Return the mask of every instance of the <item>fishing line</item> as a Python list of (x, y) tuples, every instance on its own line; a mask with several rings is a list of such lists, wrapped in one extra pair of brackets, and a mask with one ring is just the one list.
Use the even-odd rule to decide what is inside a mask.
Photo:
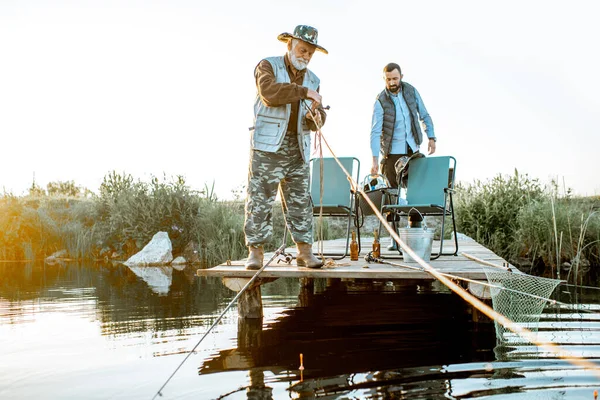
[[(461, 255), (476, 262), (489, 266), (501, 269), (507, 270), (508, 272), (512, 272), (511, 266), (502, 266), (480, 259), (476, 257), (463, 252), (461, 252)], [(589, 289), (596, 290), (600, 290), (600, 287), (587, 286), (583, 285), (569, 284), (565, 281), (560, 280), (560, 284), (567, 286), (579, 288)]]
[[(488, 282), (480, 281), (467, 278), (445, 273), (439, 273), (449, 278), (477, 284), (488, 287), (511, 292), (523, 295), (529, 296), (536, 299), (550, 302), (552, 305), (573, 306), (570, 304), (536, 295), (529, 293), (492, 284)], [(372, 257), (372, 252), (369, 252), (365, 257), (365, 262), (372, 262), (405, 268), (425, 272), (422, 268), (399, 263), (394, 263), (381, 258)]]
[(596, 290), (600, 290), (600, 288), (598, 287), (589, 286), (573, 284), (569, 284), (565, 282), (562, 282), (560, 283), (566, 286), (569, 286), (578, 288), (591, 289)]
[(230, 302), (219, 316), (192, 349), (188, 353), (184, 359), (173, 372), (152, 398), (154, 400), (158, 396), (162, 396), (162, 391), (173, 377), (206, 337), (214, 327), (218, 324), (225, 314), (239, 298), (256, 280), (261, 272), (278, 256), (285, 250), (286, 245), (284, 242), (275, 252), (268, 262), (261, 267)]
[(476, 257), (463, 252), (461, 252), (461, 255), (471, 260), (484, 265), (504, 270), (508, 272), (513, 272), (513, 270), (508, 266), (502, 265), (502, 266), (480, 259)]

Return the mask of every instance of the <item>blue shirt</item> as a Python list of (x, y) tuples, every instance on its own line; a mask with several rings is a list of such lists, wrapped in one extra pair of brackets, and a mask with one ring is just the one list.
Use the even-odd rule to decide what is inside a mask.
[[(390, 154), (407, 154), (407, 144), (415, 152), (420, 148), (416, 143), (411, 131), (411, 126), (410, 111), (400, 91), (398, 94), (390, 94), (396, 109), (396, 118), (391, 145)], [(380, 150), (380, 138), (382, 133), (383, 119), (383, 109), (380, 102), (376, 99), (373, 112), (371, 136), (371, 148), (373, 157), (379, 156)], [(415, 95), (417, 106), (417, 110), (421, 121), (424, 126), (424, 132), (428, 138), (435, 138), (432, 120), (427, 111), (417, 90), (415, 88)]]

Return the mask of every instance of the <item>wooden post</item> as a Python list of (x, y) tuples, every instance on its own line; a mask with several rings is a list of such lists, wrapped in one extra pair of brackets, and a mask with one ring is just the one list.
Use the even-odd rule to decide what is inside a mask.
[[(263, 318), (262, 301), (260, 286), (262, 282), (259, 278), (238, 298), (238, 314), (240, 318)], [(228, 277), (222, 279), (225, 286), (234, 291), (239, 292), (250, 280), (250, 278), (227, 278)]]
[(240, 318), (258, 318), (262, 319), (263, 317), (261, 290), (260, 285), (256, 285), (249, 288), (242, 294), (238, 300), (238, 314)]
[(302, 307), (306, 307), (309, 305), (310, 301), (313, 297), (314, 285), (314, 278), (300, 278), (300, 290), (298, 298), (298, 306)]

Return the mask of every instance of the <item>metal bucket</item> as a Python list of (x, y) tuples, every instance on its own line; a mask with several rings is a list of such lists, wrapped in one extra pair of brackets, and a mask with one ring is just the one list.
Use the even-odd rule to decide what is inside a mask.
[[(433, 231), (428, 230), (421, 228), (401, 228), (398, 233), (401, 240), (405, 243), (420, 257), (425, 261), (429, 263), (432, 249), (433, 235)], [(403, 252), (403, 260), (406, 262), (416, 262), (412, 257), (405, 252)]]

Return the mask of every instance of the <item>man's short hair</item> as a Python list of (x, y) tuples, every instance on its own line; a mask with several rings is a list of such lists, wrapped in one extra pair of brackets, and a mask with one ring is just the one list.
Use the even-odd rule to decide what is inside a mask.
[(383, 68), (383, 72), (391, 72), (396, 69), (398, 69), (399, 73), (402, 74), (402, 72), (400, 66), (396, 63), (389, 63)]

